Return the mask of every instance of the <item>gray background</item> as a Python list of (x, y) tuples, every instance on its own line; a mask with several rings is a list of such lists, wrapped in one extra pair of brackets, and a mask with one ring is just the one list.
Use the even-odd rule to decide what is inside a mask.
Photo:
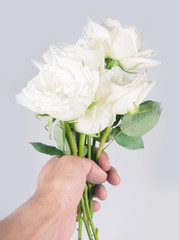
[[(81, 31), (86, 22), (87, 15), (101, 24), (108, 17), (116, 18), (124, 25), (135, 25), (144, 34), (143, 49), (154, 48), (157, 53), (156, 59), (161, 60), (162, 64), (158, 68), (148, 68), (148, 79), (158, 82), (147, 98), (162, 102), (164, 109), (159, 123), (154, 130), (144, 136), (145, 150), (135, 151), (127, 150), (114, 144), (107, 151), (111, 160), (111, 164), (117, 168), (122, 180), (120, 187), (113, 187), (107, 184), (108, 198), (102, 205), (101, 211), (95, 215), (95, 223), (100, 228), (99, 239), (130, 240), (159, 240), (179, 240), (179, 185), (178, 128), (179, 122), (178, 105), (179, 95), (178, 90), (179, 86), (178, 81), (178, 45), (179, 41), (178, 26), (178, 10), (177, 1), (172, 0), (168, 1), (154, 0), (117, 1), (113, 0), (107, 1), (93, 1), (77, 0), (73, 1), (47, 0), (33, 0), (29, 1), (19, 0), (13, 1), (8, 0), (0, 2), (0, 109), (0, 144), (1, 148), (0, 169), (0, 219), (4, 218), (32, 195), (35, 189), (38, 173), (49, 157), (32, 150), (29, 141), (40, 141), (48, 143), (48, 134), (43, 128), (44, 122), (37, 121), (30, 111), (20, 106), (16, 105), (14, 95), (20, 92), (29, 80), (38, 72), (31, 62), (31, 59), (41, 60), (41, 55), (52, 43), (65, 42), (74, 43), (81, 35)], [(75, 234), (71, 239), (76, 239)]]

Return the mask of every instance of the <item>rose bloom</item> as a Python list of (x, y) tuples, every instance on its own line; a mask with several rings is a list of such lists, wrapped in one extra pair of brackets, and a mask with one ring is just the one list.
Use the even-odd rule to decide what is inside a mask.
[(66, 69), (55, 66), (51, 66), (45, 64), (40, 66), (40, 73), (33, 79), (29, 82), (26, 88), (24, 88), (20, 94), (16, 96), (17, 103), (22, 105), (37, 113), (42, 114), (48, 114), (55, 118), (59, 120), (68, 121), (73, 120), (81, 116), (87, 109), (93, 100), (98, 85), (99, 79), (99, 72), (95, 71), (90, 71), (88, 67), (85, 66), (80, 68), (69, 66)]
[(105, 129), (107, 127), (112, 125), (115, 120), (116, 115), (113, 112), (111, 106), (106, 104), (102, 102), (99, 102), (92, 108), (88, 110), (78, 119), (77, 120), (74, 126), (75, 126), (75, 131), (87, 134), (97, 134), (101, 131)]
[(116, 67), (110, 70), (105, 70), (101, 72), (99, 85), (95, 95), (95, 100), (97, 103), (94, 107), (84, 113), (77, 121), (75, 125), (75, 131), (82, 132), (88, 134), (95, 134), (103, 130), (107, 127), (112, 125), (115, 120), (116, 114), (124, 115), (129, 112), (135, 112), (136, 108), (143, 100), (154, 86), (155, 82), (146, 80), (146, 74), (130, 74), (123, 71), (118, 67)]
[(105, 58), (104, 53), (101, 48), (95, 49), (90, 49), (86, 47), (82, 47), (78, 45), (62, 44), (55, 44), (57, 45), (52, 45), (47, 52), (43, 54), (43, 58), (48, 65), (58, 66), (59, 67), (63, 68), (67, 68), (70, 66), (77, 67), (88, 66), (90, 70), (98, 70), (104, 68), (104, 62)]
[(96, 93), (96, 98), (99, 99), (107, 104), (111, 104), (112, 105), (112, 109), (111, 109), (115, 114), (119, 114), (123, 115), (129, 112), (133, 112), (135, 110), (136, 106), (138, 106), (148, 94), (156, 82), (152, 81), (147, 81), (146, 76), (146, 74), (130, 74), (123, 71), (118, 67), (116, 67), (110, 70), (106, 70), (102, 72), (100, 77), (100, 81), (97, 92)]
[(126, 69), (135, 69), (143, 67), (155, 66), (159, 64), (159, 62), (148, 58), (154, 55), (154, 50), (149, 50), (141, 51), (142, 38), (142, 34), (134, 27), (122, 27), (118, 21), (109, 18), (101, 25), (96, 23), (89, 18), (87, 24), (83, 31), (83, 38), (78, 41), (78, 45), (87, 47), (90, 49), (103, 49), (105, 57), (114, 59), (119, 61), (122, 67)]

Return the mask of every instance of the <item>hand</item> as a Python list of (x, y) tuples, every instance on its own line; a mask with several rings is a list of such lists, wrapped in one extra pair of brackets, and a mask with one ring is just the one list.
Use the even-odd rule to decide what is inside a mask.
[[(61, 228), (58, 226), (56, 230), (59, 233), (57, 238), (54, 238), (54, 240), (69, 239), (75, 230), (77, 206), (82, 196), (86, 181), (96, 184), (101, 184), (96, 186), (95, 191), (95, 196), (101, 200), (106, 200), (107, 194), (105, 187), (101, 183), (105, 182), (106, 180), (113, 185), (117, 185), (120, 183), (120, 179), (116, 171), (113, 167), (110, 167), (109, 159), (107, 154), (103, 152), (99, 160), (99, 166), (89, 159), (72, 156), (65, 156), (61, 158), (56, 157), (50, 160), (41, 171), (38, 182), (36, 194), (35, 192), (34, 197), (43, 202), (46, 201), (47, 205), (47, 208), (51, 208), (54, 213), (59, 215), (62, 220), (63, 218), (63, 225)], [(100, 205), (97, 201), (93, 201), (93, 210), (98, 212)]]
[[(120, 179), (115, 169), (110, 166), (109, 160), (107, 154), (103, 152), (99, 160), (99, 166), (91, 160), (89, 159), (72, 156), (65, 156), (61, 158), (56, 157), (49, 160), (40, 173), (37, 186), (37, 190), (31, 198), (10, 215), (0, 222), (0, 238), (4, 240), (18, 239), (19, 240), (69, 240), (74, 231), (76, 223), (76, 213), (78, 204), (82, 196), (86, 181), (97, 184), (95, 191), (95, 196), (101, 200), (106, 200), (107, 193), (102, 183), (108, 180), (108, 182), (114, 185), (119, 185)], [(98, 211), (100, 207), (98, 202), (94, 200), (94, 211)]]

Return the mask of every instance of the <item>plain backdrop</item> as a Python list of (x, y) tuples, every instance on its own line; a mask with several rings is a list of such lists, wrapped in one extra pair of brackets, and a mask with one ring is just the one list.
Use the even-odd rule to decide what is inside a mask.
[[(178, 109), (179, 92), (178, 73), (179, 63), (178, 56), (179, 52), (178, 13), (178, 2), (174, 0), (167, 1), (157, 0), (144, 1), (146, 0), (125, 1), (113, 0), (108, 1), (96, 0), (85, 1), (85, 0), (66, 1), (56, 0), (33, 0), (29, 1), (19, 0), (13, 1), (8, 0), (0, 2), (0, 139), (1, 154), (0, 161), (0, 219), (4, 218), (30, 197), (34, 192), (39, 172), (49, 157), (34, 151), (28, 142), (33, 141), (40, 141), (49, 144), (48, 133), (43, 129), (44, 122), (38, 121), (32, 112), (16, 104), (14, 97), (38, 72), (31, 62), (31, 59), (42, 60), (41, 56), (52, 43), (64, 42), (75, 43), (77, 39), (81, 37), (81, 31), (86, 22), (87, 15), (101, 24), (107, 17), (118, 19), (122, 25), (134, 25), (144, 35), (143, 49), (155, 49), (157, 54), (155, 58), (163, 63), (157, 68), (148, 68), (147, 73), (148, 79), (158, 82), (147, 98), (162, 102), (163, 106), (163, 112), (159, 124), (149, 133), (144, 136), (145, 149), (136, 151), (127, 150), (114, 144), (107, 150), (111, 160), (111, 164), (117, 168), (122, 180), (119, 187), (113, 187), (106, 183), (106, 187), (108, 191), (108, 198), (102, 205), (100, 212), (95, 214), (94, 218), (95, 224), (99, 229), (99, 239), (126, 240), (179, 240), (179, 163), (178, 150), (179, 118)], [(75, 233), (72, 239), (77, 239)], [(87, 240), (85, 234), (83, 239)]]

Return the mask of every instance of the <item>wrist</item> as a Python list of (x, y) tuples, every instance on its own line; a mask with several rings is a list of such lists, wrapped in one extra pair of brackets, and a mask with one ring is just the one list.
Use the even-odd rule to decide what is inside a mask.
[(60, 211), (55, 212), (54, 207), (50, 207), (47, 200), (43, 199), (36, 195), (33, 195), (28, 201), (21, 206), (14, 212), (3, 220), (1, 221), (0, 226), (0, 236), (4, 239), (19, 239), (24, 240), (28, 239), (30, 240), (39, 239), (50, 240), (54, 239), (58, 239), (59, 234), (63, 233), (62, 228), (63, 230), (63, 219), (62, 215)]
[(40, 194), (37, 192), (36, 191), (32, 197), (31, 197), (29, 201), (33, 203), (31, 204), (35, 204), (38, 205), (42, 212), (45, 211), (47, 215), (52, 216), (56, 219), (56, 221), (60, 220), (61, 222), (63, 219), (64, 213), (61, 208), (58, 202), (54, 196), (52, 195), (54, 194)]

